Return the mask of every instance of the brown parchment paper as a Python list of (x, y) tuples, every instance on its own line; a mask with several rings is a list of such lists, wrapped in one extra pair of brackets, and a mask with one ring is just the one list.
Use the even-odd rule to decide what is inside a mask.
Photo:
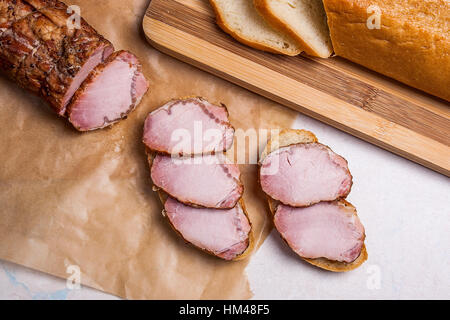
[[(205, 254), (185, 244), (170, 228), (161, 214), (162, 207), (151, 187), (148, 168), (141, 139), (144, 120), (148, 113), (172, 98), (199, 94), (214, 102), (221, 101), (228, 106), (232, 123), (237, 129), (290, 127), (297, 113), (156, 51), (146, 42), (142, 32), (141, 22), (149, 0), (72, 0), (66, 4), (80, 5), (83, 17), (119, 49), (129, 49), (139, 56), (151, 84), (150, 91), (136, 111), (129, 118), (110, 129), (84, 134), (77, 133), (64, 119), (58, 119), (41, 100), (27, 93), (0, 76), (0, 258), (65, 278), (67, 265), (79, 265), (82, 283), (119, 296), (132, 299), (240, 299), (252, 297), (244, 270), (249, 261), (226, 262)], [(271, 224), (267, 218), (266, 202), (257, 185), (256, 165), (245, 165), (241, 167), (245, 188), (245, 198), (258, 246), (270, 231)]]

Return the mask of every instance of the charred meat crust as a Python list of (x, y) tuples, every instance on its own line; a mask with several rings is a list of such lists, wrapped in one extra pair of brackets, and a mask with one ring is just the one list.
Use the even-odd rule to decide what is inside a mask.
[[(357, 268), (365, 262), (368, 258), (368, 254), (364, 243), (359, 256), (355, 261), (350, 263), (334, 261), (324, 258), (312, 259), (300, 257), (303, 260), (322, 269), (334, 272), (346, 272)], [(260, 158), (259, 163), (260, 169), (262, 162), (266, 156), (280, 148), (284, 147), (288, 147), (292, 145), (300, 144), (302, 142), (293, 143), (290, 140), (287, 144), (282, 143), (278, 146), (273, 147), (274, 141), (270, 138), (267, 145)], [(291, 133), (304, 136), (309, 136), (309, 142), (304, 143), (318, 143), (318, 140), (316, 136), (310, 132), (305, 130), (285, 129), (280, 132), (278, 139), (279, 138), (291, 134)], [(269, 208), (270, 217), (274, 222), (275, 213), (280, 202), (272, 198), (266, 194)], [(340, 202), (347, 206), (353, 206), (344, 199), (340, 198), (335, 200)], [(258, 181), (260, 185), (260, 170), (258, 170)], [(280, 235), (280, 236), (286, 244), (290, 247), (287, 241)], [(351, 182), (353, 185), (353, 178), (349, 172), (351, 178)], [(351, 191), (352, 184), (350, 188)]]

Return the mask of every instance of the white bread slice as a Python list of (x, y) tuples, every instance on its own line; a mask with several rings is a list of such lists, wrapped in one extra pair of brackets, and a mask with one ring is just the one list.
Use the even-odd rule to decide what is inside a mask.
[[(267, 144), (261, 155), (259, 163), (261, 163), (266, 156), (277, 149), (288, 146), (301, 143), (314, 143), (319, 142), (313, 133), (305, 130), (285, 129), (280, 132), (280, 134), (269, 139)], [(367, 260), (368, 256), (365, 245), (363, 245), (360, 255), (356, 260), (350, 263), (334, 261), (324, 258), (310, 259), (301, 257), (304, 260), (313, 265), (326, 270), (334, 272), (346, 272), (357, 268)], [(267, 196), (270, 210), (273, 219), (279, 202)], [(344, 200), (338, 200), (344, 205), (353, 207), (352, 205)]]
[(307, 54), (324, 58), (330, 57), (333, 53), (333, 49), (328, 26), (327, 19), (322, 0), (254, 0), (254, 4), (259, 13), (264, 17), (269, 24), (281, 32), (285, 32), (293, 38), (298, 41), (301, 47)]
[(283, 31), (280, 32), (274, 29), (257, 13), (252, 0), (209, 0), (216, 14), (217, 20), (217, 24), (226, 32), (239, 41), (247, 45), (257, 49), (274, 53), (292, 56), (299, 55), (302, 51), (297, 41)]

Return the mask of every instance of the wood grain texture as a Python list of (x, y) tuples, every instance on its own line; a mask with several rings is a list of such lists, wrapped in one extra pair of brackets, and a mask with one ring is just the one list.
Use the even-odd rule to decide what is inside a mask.
[(152, 0), (143, 22), (144, 31), (148, 39), (156, 48), (175, 57), (221, 77), (365, 140), (446, 175), (450, 177), (450, 106), (448, 102), (431, 96), (337, 57), (326, 59), (315, 58), (304, 56), (290, 57), (271, 54), (252, 49), (237, 42), (218, 28), (215, 23), (215, 18), (207, 0)]

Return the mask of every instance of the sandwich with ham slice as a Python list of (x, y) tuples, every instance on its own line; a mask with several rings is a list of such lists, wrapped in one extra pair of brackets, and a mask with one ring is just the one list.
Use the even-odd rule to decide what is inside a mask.
[(347, 161), (327, 147), (319, 143), (315, 135), (305, 130), (294, 130), (290, 129), (281, 131), (279, 135), (271, 138), (261, 156), (259, 163), (260, 168), (259, 175), (261, 186), (268, 198), (269, 206), (275, 227), (289, 247), (298, 255), (307, 262), (320, 268), (336, 272), (343, 272), (352, 270), (360, 266), (367, 258), (367, 252), (364, 244), (365, 236), (365, 230), (357, 215), (356, 208), (344, 200), (350, 192), (353, 179), (348, 168)]

